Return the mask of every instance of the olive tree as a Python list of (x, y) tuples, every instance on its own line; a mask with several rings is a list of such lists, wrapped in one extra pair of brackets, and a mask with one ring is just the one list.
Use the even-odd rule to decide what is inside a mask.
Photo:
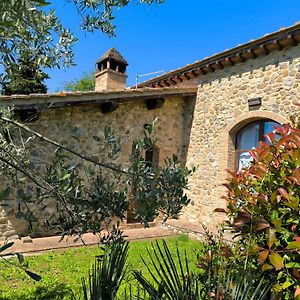
[[(163, 166), (151, 165), (145, 158), (145, 151), (153, 149), (156, 143), (153, 133), (155, 125), (155, 119), (144, 131), (144, 135), (135, 140), (132, 152), (129, 156), (128, 161), (117, 163), (117, 159), (122, 151), (121, 140), (111, 129), (105, 127), (101, 142), (103, 146), (100, 150), (102, 154), (98, 157), (85, 155), (55, 141), (51, 140), (28, 127), (3, 114), (0, 117), (2, 140), (0, 147), (1, 154), (0, 158), (1, 176), (6, 185), (1, 193), (2, 204), (8, 203), (12, 199), (18, 199), (18, 204), (14, 213), (16, 218), (23, 218), (27, 220), (31, 230), (37, 225), (51, 229), (64, 235), (81, 235), (86, 232), (90, 231), (98, 233), (114, 224), (116, 219), (121, 220), (125, 219), (129, 204), (129, 198), (133, 198), (133, 205), (137, 219), (146, 226), (152, 220), (158, 216), (165, 220), (171, 217), (177, 217), (189, 201), (185, 191), (188, 185), (187, 177), (194, 171), (183, 166), (175, 155), (166, 159)], [(46, 143), (51, 152), (37, 170), (32, 162), (29, 149), (33, 139), (38, 148), (39, 142)], [(47, 214), (47, 206), (55, 204), (55, 213)], [(76, 135), (76, 130), (72, 130), (72, 134), (75, 139), (74, 143), (80, 143), (80, 135)], [(41, 217), (43, 210), (46, 214)]]
[[(69, 29), (66, 29), (56, 15), (50, 0), (0, 0), (0, 65), (6, 66), (12, 61), (16, 61), (21, 53), (25, 50), (30, 49), (34, 57), (38, 57), (38, 64), (45, 67), (64, 66), (72, 66), (74, 57), (72, 49), (77, 39)], [(65, 0), (66, 4), (74, 8), (74, 14), (78, 14), (81, 19), (80, 28), (88, 32), (99, 30), (111, 37), (115, 35), (114, 14), (114, 10), (124, 7), (133, 2), (149, 4), (164, 2), (164, 0), (104, 0)]]

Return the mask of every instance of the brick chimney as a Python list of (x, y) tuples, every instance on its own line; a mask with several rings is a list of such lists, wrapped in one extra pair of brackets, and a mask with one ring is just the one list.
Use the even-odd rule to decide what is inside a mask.
[(110, 48), (96, 63), (95, 86), (95, 91), (102, 91), (106, 90), (109, 91), (124, 90), (126, 87), (126, 81), (127, 77), (126, 72), (126, 68), (128, 65), (127, 61), (121, 55), (115, 48)]

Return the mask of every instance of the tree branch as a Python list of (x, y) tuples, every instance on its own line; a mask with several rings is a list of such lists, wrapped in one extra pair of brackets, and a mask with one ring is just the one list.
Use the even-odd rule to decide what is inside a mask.
[(0, 156), (0, 161), (4, 162), (6, 164), (16, 170), (23, 174), (28, 178), (34, 183), (38, 186), (44, 189), (48, 189), (46, 187), (42, 185), (28, 172), (20, 168), (4, 158)]
[(31, 129), (25, 125), (13, 120), (3, 116), (0, 116), (0, 120), (1, 120), (7, 123), (12, 124), (32, 134), (42, 140), (46, 142), (62, 149), (84, 160), (92, 163), (98, 166), (117, 172), (128, 175), (134, 175), (126, 171), (122, 170), (110, 164), (100, 163), (97, 161), (87, 156), (81, 154), (61, 144), (46, 137), (45, 137), (41, 134)]

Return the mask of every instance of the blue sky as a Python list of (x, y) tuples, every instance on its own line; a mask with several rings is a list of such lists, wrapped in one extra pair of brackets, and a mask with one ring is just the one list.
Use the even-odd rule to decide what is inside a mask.
[(136, 75), (162, 70), (170, 71), (224, 50), (260, 37), (266, 34), (291, 25), (300, 20), (300, 0), (282, 1), (277, 0), (245, 1), (232, 1), (167, 0), (163, 4), (150, 6), (135, 3), (115, 12), (116, 19), (114, 23), (117, 27), (116, 32), (117, 37), (109, 38), (100, 32), (91, 34), (84, 33), (79, 28), (79, 20), (72, 6), (66, 4), (61, 0), (53, 0), (53, 5), (64, 25), (72, 30), (79, 39), (74, 49), (76, 66), (68, 69), (57, 69), (47, 70), (51, 78), (47, 82), (49, 92), (54, 92), (62, 89), (63, 83), (80, 77), (84, 72), (88, 72), (94, 69), (95, 62), (107, 49), (114, 47), (122, 54), (129, 64), (127, 72), (128, 76), (127, 85), (134, 85)]

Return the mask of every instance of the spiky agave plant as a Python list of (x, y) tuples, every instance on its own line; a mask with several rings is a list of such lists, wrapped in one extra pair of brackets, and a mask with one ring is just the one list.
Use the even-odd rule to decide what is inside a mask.
[(84, 300), (111, 300), (116, 299), (116, 295), (123, 280), (126, 272), (126, 268), (125, 266), (128, 254), (129, 242), (117, 242), (110, 244), (108, 244), (103, 247), (104, 253), (100, 256), (96, 257), (95, 262), (89, 273), (87, 282), (83, 277), (82, 281), (82, 285), (83, 293)]

